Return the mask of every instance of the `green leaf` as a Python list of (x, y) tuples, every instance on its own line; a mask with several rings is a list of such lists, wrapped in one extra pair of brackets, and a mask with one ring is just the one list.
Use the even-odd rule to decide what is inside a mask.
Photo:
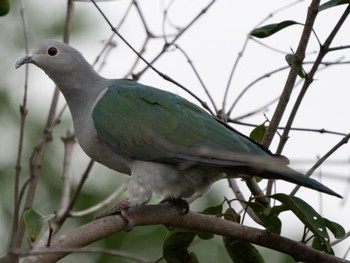
[(52, 214), (51, 214), (44, 216), (40, 214), (33, 209), (29, 209), (24, 212), (23, 216), (24, 222), (25, 224), (31, 240), (35, 241), (39, 234), (44, 224), (48, 222), (50, 220), (56, 216)]
[(276, 214), (271, 213), (272, 209), (267, 209), (262, 205), (258, 203), (250, 202), (245, 203), (254, 211), (256, 215), (261, 221), (263, 226), (265, 227), (272, 232), (276, 234), (280, 234), (281, 232), (281, 228), (282, 224), (280, 220)]
[(222, 202), (221, 204), (214, 206), (209, 207), (202, 211), (201, 213), (209, 215), (220, 215), (222, 214), (223, 204)]
[(254, 246), (249, 243), (230, 239), (231, 238), (223, 237), (223, 241), (225, 246), (225, 248), (233, 262), (236, 263), (263, 263), (265, 262), (263, 258), (259, 252)]
[[(207, 208), (201, 212), (201, 213), (209, 215), (214, 215), (219, 216), (217, 215), (222, 215), (223, 203), (220, 203), (220, 204), (216, 206), (212, 206)], [(199, 232), (195, 232), (199, 238), (206, 240), (209, 239), (213, 238), (215, 236), (211, 233), (205, 232), (203, 232), (197, 231)]]
[(327, 9), (330, 8), (340, 5), (345, 4), (349, 4), (350, 2), (350, 0), (333, 0), (326, 2), (319, 6), (319, 11), (322, 11)]
[[(287, 54), (285, 57), (286, 60), (289, 66), (293, 66), (292, 65), (294, 59), (294, 55), (292, 54)], [(305, 78), (306, 76), (305, 70), (304, 70), (302, 66), (301, 65), (301, 69), (299, 70), (298, 74), (301, 78)]]
[(193, 232), (186, 229), (178, 228), (174, 230), (169, 232), (166, 237), (163, 246), (163, 255), (167, 262), (176, 263), (180, 263), (184, 262), (189, 263), (195, 263), (199, 262), (195, 254), (188, 251), (188, 247), (196, 236), (196, 232)]
[(0, 0), (0, 16), (4, 16), (9, 13), (10, 7), (10, 0)]
[(327, 227), (333, 234), (337, 239), (344, 237), (346, 233), (343, 227), (337, 223), (329, 220), (325, 218), (323, 218), (325, 222)]
[(318, 214), (311, 206), (301, 199), (297, 197), (283, 194), (275, 194), (270, 197), (279, 201), (294, 213), (299, 219), (312, 233), (321, 238), (327, 242), (329, 242), (329, 235), (328, 235), (325, 222), (321, 215)]
[(227, 209), (223, 215), (223, 218), (226, 220), (236, 223), (240, 223), (241, 219), (240, 214), (237, 214), (235, 210), (231, 207)]
[(316, 249), (317, 250), (325, 252), (329, 254), (334, 255), (334, 252), (332, 248), (331, 247), (329, 242), (325, 242), (320, 238), (316, 236), (314, 236), (314, 238), (312, 240), (312, 248)]
[(260, 143), (262, 140), (266, 132), (266, 127), (264, 123), (258, 126), (253, 129), (249, 136), (251, 139), (256, 141)]
[(292, 25), (299, 24), (298, 22), (290, 20), (287, 20), (282, 22), (274, 24), (271, 24), (254, 29), (250, 34), (252, 36), (259, 38), (265, 38), (270, 36), (283, 29)]
[[(228, 237), (223, 237), (223, 241), (227, 252), (234, 263), (252, 263), (250, 262), (259, 263), (265, 263), (263, 258), (255, 247), (249, 243), (241, 241), (236, 240)], [(232, 208), (228, 208), (224, 214), (224, 219), (235, 222), (240, 222), (240, 216)]]

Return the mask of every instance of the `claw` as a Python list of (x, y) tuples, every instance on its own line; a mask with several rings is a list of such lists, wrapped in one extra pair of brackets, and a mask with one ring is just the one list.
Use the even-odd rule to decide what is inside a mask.
[(119, 214), (122, 216), (127, 223), (126, 230), (127, 232), (132, 230), (133, 227), (135, 223), (135, 221), (130, 211), (129, 210), (129, 200), (128, 198), (116, 204), (111, 208), (103, 213), (95, 217), (95, 220), (105, 217), (114, 215)]
[(163, 200), (162, 199), (161, 203), (170, 202), (176, 207), (180, 215), (184, 215), (188, 213), (189, 211), (189, 206), (188, 202), (184, 199), (180, 198), (167, 198)]

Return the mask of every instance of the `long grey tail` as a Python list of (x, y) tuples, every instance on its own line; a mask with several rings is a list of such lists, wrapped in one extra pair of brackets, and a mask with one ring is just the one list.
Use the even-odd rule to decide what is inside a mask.
[(265, 179), (278, 179), (286, 181), (305, 187), (321, 192), (341, 198), (343, 197), (326, 186), (315, 180), (306, 176), (305, 175), (286, 166), (282, 165), (271, 165), (267, 164), (259, 169), (256, 165), (255, 167), (250, 165), (246, 166), (244, 165), (236, 167), (236, 172), (241, 172), (245, 174), (258, 176)]

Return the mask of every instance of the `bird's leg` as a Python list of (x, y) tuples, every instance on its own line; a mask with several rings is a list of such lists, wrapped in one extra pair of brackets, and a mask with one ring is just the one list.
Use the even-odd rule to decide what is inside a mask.
[(132, 215), (129, 210), (130, 204), (130, 202), (128, 198), (121, 201), (116, 204), (111, 208), (103, 213), (95, 217), (95, 220), (105, 217), (114, 215), (119, 214), (127, 221), (127, 228), (126, 226), (127, 231), (130, 231), (132, 228), (134, 224), (134, 220), (135, 221)]
[(159, 203), (171, 202), (177, 209), (180, 215), (184, 215), (188, 213), (189, 211), (189, 206), (188, 202), (184, 199), (180, 198), (173, 198), (169, 197), (164, 199)]

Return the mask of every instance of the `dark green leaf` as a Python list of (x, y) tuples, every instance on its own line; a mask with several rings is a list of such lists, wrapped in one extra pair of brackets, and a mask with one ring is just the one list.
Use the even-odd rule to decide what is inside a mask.
[(326, 252), (326, 253), (334, 255), (334, 252), (331, 247), (329, 242), (325, 242), (320, 238), (316, 236), (315, 235), (312, 241), (312, 248), (313, 248), (320, 251)]
[[(231, 238), (227, 237), (223, 237), (223, 241), (227, 252), (234, 263), (252, 263), (250, 262), (259, 263), (264, 263), (264, 259), (263, 258), (255, 247), (249, 243), (235, 240)], [(239, 223), (240, 220), (240, 216), (232, 208), (228, 208), (225, 212), (223, 217), (227, 220)]]
[(254, 246), (249, 243), (230, 239), (231, 238), (223, 237), (223, 241), (227, 252), (234, 263), (263, 263), (265, 262), (263, 258), (259, 252)]
[(46, 216), (44, 216), (40, 214), (33, 209), (29, 209), (24, 212), (23, 217), (26, 228), (32, 241), (35, 241), (39, 234), (44, 224), (53, 218), (54, 218), (55, 214), (50, 214)]
[(163, 246), (163, 255), (167, 262), (174, 263), (183, 263), (181, 262), (190, 263), (197, 263), (198, 259), (194, 253), (188, 251), (188, 247), (196, 236), (196, 232), (188, 231), (190, 230), (184, 229), (179, 228), (169, 232), (166, 237)]
[[(217, 215), (222, 215), (223, 203), (220, 204), (216, 206), (209, 207), (202, 211), (201, 213), (209, 215), (214, 215), (219, 216)], [(200, 238), (205, 240), (213, 238), (215, 236), (211, 233), (205, 232), (195, 232), (198, 236)]]
[(266, 127), (264, 123), (254, 128), (250, 134), (250, 136), (249, 136), (251, 139), (256, 141), (260, 143), (262, 140), (266, 132)]
[(326, 2), (319, 6), (319, 11), (322, 11), (329, 8), (333, 8), (332, 7), (344, 4), (349, 4), (350, 2), (350, 0), (333, 0)]
[[(285, 57), (286, 60), (289, 66), (293, 66), (292, 65), (294, 59), (294, 55), (292, 54), (287, 54)], [(299, 70), (298, 74), (301, 78), (305, 78), (306, 76), (305, 70), (304, 70), (302, 66), (301, 65), (301, 69)]]
[(209, 207), (202, 211), (203, 214), (214, 215), (220, 215), (222, 214), (223, 204), (222, 202), (221, 204), (220, 204), (216, 206)]
[(346, 233), (345, 232), (344, 228), (340, 225), (339, 224), (329, 220), (325, 218), (323, 218), (325, 222), (327, 227), (333, 234), (337, 239), (344, 237)]
[[(165, 239), (163, 246), (163, 254), (165, 259), (169, 262), (175, 263), (178, 262), (197, 262), (196, 254), (188, 252), (188, 248), (196, 236), (204, 240), (210, 239), (214, 237), (214, 234), (206, 232), (198, 231), (194, 231), (186, 229), (181, 228), (177, 228), (168, 233)], [(219, 204), (219, 205), (206, 208), (202, 213), (210, 215), (222, 215), (223, 203)]]
[(265, 38), (268, 37), (281, 30), (292, 25), (299, 24), (301, 23), (299, 23), (291, 20), (287, 20), (282, 22), (274, 24), (271, 24), (254, 29), (250, 34), (251, 35), (255, 37), (261, 38)]
[(267, 209), (262, 205), (258, 203), (249, 202), (245, 203), (254, 211), (256, 215), (261, 221), (263, 226), (265, 227), (272, 232), (276, 234), (280, 234), (281, 230), (282, 223), (281, 222), (277, 215), (272, 213), (270, 209)]
[(8, 13), (10, 9), (10, 0), (0, 0), (0, 16), (5, 16), (7, 13), (8, 15)]
[(241, 219), (240, 215), (236, 213), (236, 211), (232, 208), (228, 208), (223, 215), (224, 219), (232, 222), (239, 223), (240, 223)]
[(325, 221), (323, 219), (313, 208), (300, 198), (283, 194), (277, 194), (270, 196), (279, 201), (294, 213), (305, 226), (313, 233), (327, 242), (329, 241), (329, 237), (327, 232), (326, 225)]

